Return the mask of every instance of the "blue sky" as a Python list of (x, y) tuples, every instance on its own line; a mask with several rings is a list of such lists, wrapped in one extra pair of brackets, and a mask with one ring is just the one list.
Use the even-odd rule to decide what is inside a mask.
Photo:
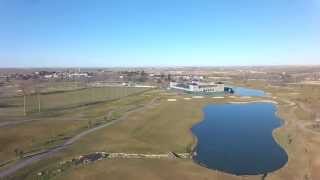
[(159, 1), (145, 0), (0, 0), (0, 67), (69, 67), (146, 66), (195, 66), (252, 65), (303, 64), (320, 64), (320, 0), (163, 0)]

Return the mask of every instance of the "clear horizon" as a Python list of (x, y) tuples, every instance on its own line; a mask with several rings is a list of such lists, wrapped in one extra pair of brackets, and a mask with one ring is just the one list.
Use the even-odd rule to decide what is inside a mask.
[(133, 2), (128, 0), (109, 1), (97, 0), (92, 1), (76, 0), (65, 1), (59, 0), (52, 2), (37, 0), (5, 0), (0, 2), (0, 68), (20, 68), (97, 67), (184, 67), (258, 66), (279, 65), (318, 65), (320, 61), (320, 0), (299, 0), (295, 1), (279, 0), (258, 1), (252, 0), (225, 1), (195, 0), (158, 1), (138, 0)]

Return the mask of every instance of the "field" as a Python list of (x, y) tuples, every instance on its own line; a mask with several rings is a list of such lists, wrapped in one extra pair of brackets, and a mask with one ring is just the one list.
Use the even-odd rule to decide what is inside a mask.
[[(111, 152), (142, 153), (152, 154), (175, 152), (190, 152), (195, 142), (195, 137), (190, 133), (190, 128), (201, 119), (202, 113), (201, 107), (211, 102), (222, 103), (223, 99), (212, 99), (185, 100), (181, 97), (172, 95), (163, 95), (157, 92), (150, 92), (145, 94), (157, 100), (146, 106), (143, 110), (132, 113), (122, 121), (102, 130), (94, 132), (83, 138), (74, 144), (55, 158), (47, 161), (59, 161), (68, 159), (92, 152), (101, 151)], [(185, 166), (186, 169), (194, 169), (205, 172), (207, 170), (195, 164), (190, 160), (181, 161), (175, 161), (161, 160), (161, 166), (166, 166), (167, 163), (173, 162), (172, 166), (177, 168)], [(142, 170), (152, 164), (154, 171), (157, 172), (157, 162), (152, 159), (147, 161), (134, 161), (130, 163), (138, 163), (136, 168)], [(49, 169), (57, 165), (54, 163), (47, 163), (45, 161), (42, 163), (50, 165), (42, 166), (43, 169)], [(177, 98), (177, 102), (168, 102), (167, 98)], [(208, 176), (199, 174), (194, 176), (206, 177)], [(34, 178), (35, 174), (31, 174), (29, 178)], [(217, 173), (216, 176), (222, 176), (222, 173)], [(232, 176), (226, 175), (226, 177), (235, 178)], [(208, 174), (216, 174), (209, 171)], [(126, 161), (121, 161), (119, 165)], [(139, 168), (140, 164), (144, 166)], [(172, 174), (173, 177), (178, 175)], [(111, 176), (110, 179), (116, 178)], [(182, 169), (180, 173), (184, 173)], [(107, 161), (102, 163), (108, 163)], [(115, 169), (121, 169), (121, 167)], [(104, 175), (98, 175), (102, 177)]]
[(118, 86), (120, 87), (107, 87), (87, 88), (68, 91), (54, 91), (38, 93), (28, 94), (25, 98), (22, 96), (10, 98), (1, 98), (1, 105), (3, 108), (10, 107), (15, 107), (15, 111), (21, 115), (25, 113), (29, 114), (37, 112), (42, 112), (59, 110), (68, 108), (72, 108), (105, 101), (112, 100), (127, 96), (133, 94), (141, 92), (148, 88), (124, 87)]
[[(0, 136), (0, 165), (10, 160), (13, 160), (19, 157), (22, 151), (23, 156), (49, 148), (57, 145), (76, 134), (84, 130), (112, 120), (116, 118), (124, 112), (136, 107), (148, 99), (148, 97), (142, 96), (131, 96), (128, 93), (127, 96), (120, 100), (118, 96), (111, 96), (110, 100), (103, 101), (89, 105), (84, 105), (66, 109), (57, 109), (53, 112), (48, 112), (24, 116), (20, 114), (14, 114), (12, 119), (6, 117), (1, 119), (3, 127), (1, 127)], [(69, 92), (65, 95), (61, 94), (62, 93), (43, 95), (43, 97), (48, 99), (52, 96), (58, 97), (54, 100), (61, 100), (65, 99), (64, 105), (68, 103), (67, 98), (72, 93), (76, 96), (80, 93), (76, 91), (76, 92)], [(145, 89), (130, 89), (133, 94), (145, 91)], [(4, 111), (9, 112), (17, 107), (6, 107)], [(109, 90), (120, 92), (125, 92), (116, 88), (108, 88)], [(1, 113), (1, 116), (5, 117), (6, 113)], [(13, 97), (17, 99), (22, 97)], [(54, 102), (51, 104), (60, 104)], [(18, 124), (9, 124), (15, 122)], [(9, 121), (13, 119), (15, 121)]]
[[(139, 153), (155, 154), (171, 152), (190, 152), (197, 142), (189, 129), (202, 119), (202, 108), (209, 103), (223, 103), (235, 101), (243, 102), (261, 100), (270, 100), (278, 102), (278, 114), (284, 121), (284, 126), (274, 131), (274, 136), (277, 141), (287, 152), (289, 156), (289, 161), (284, 167), (274, 173), (270, 173), (264, 178), (268, 180), (297, 179), (316, 179), (320, 177), (318, 173), (320, 159), (316, 155), (320, 153), (320, 141), (318, 132), (309, 126), (315, 122), (317, 115), (313, 115), (318, 105), (320, 95), (317, 88), (306, 86), (294, 87), (294, 85), (282, 87), (277, 87), (257, 82), (238, 84), (265, 90), (269, 93), (269, 97), (248, 99), (227, 97), (223, 99), (204, 98), (200, 99), (187, 99), (183, 96), (160, 90), (149, 91), (138, 95), (100, 104), (90, 105), (64, 111), (58, 115), (56, 119), (67, 119), (78, 116), (83, 119), (91, 119), (110, 112), (116, 118), (122, 118), (122, 120), (110, 126), (89, 134), (73, 144), (73, 145), (48, 159), (39, 162), (20, 171), (13, 179), (57, 179), (61, 180), (68, 179), (119, 179), (217, 179), (225, 180), (242, 179), (256, 180), (262, 179), (262, 176), (249, 176), (243, 177), (231, 175), (207, 169), (196, 164), (192, 160), (172, 159), (125, 159), (103, 160), (89, 164), (64, 166), (60, 163), (86, 154), (99, 151), (112, 152)], [(143, 108), (137, 111), (131, 111), (137, 106)], [(173, 102), (166, 101), (170, 98), (178, 100)], [(41, 171), (41, 176), (37, 175)], [(113, 111), (120, 109), (122, 111)]]
[(320, 160), (318, 156), (320, 152), (320, 147), (319, 134), (316, 129), (310, 128), (313, 125), (318, 123), (317, 121), (319, 117), (318, 110), (320, 106), (319, 99), (320, 101), (320, 88), (316, 85), (291, 85), (279, 86), (267, 85), (262, 82), (252, 82), (243, 83), (242, 85), (265, 90), (271, 94), (271, 98), (279, 102), (278, 109), (278, 115), (283, 119), (285, 123), (284, 127), (276, 130), (274, 134), (276, 139), (285, 149), (289, 155), (289, 161), (286, 166), (276, 173), (270, 175), (269, 179), (320, 179), (320, 174), (318, 170), (320, 167)]

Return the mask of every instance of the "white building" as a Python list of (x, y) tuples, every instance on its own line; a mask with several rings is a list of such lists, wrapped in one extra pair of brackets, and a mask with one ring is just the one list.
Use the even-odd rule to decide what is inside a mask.
[(198, 82), (184, 83), (170, 82), (170, 89), (181, 90), (186, 92), (195, 93), (209, 93), (224, 92), (224, 84), (222, 83), (213, 83), (215, 82), (207, 83), (200, 83)]

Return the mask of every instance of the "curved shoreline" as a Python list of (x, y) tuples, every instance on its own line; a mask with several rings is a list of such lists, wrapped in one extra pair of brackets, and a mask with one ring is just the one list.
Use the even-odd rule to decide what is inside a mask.
[[(207, 169), (235, 176), (261, 176), (265, 177), (269, 174), (272, 174), (280, 170), (288, 165), (289, 160), (289, 156), (288, 152), (285, 148), (279, 141), (277, 137), (275, 136), (275, 132), (279, 130), (285, 126), (285, 121), (280, 117), (279, 112), (279, 104), (277, 101), (269, 100), (254, 100), (252, 101), (234, 101), (222, 103), (209, 103), (202, 107), (202, 117), (200, 121), (194, 124), (193, 125), (190, 129), (191, 132), (195, 140), (196, 140), (193, 145), (192, 154), (192, 159), (194, 163), (201, 166), (206, 168)], [(197, 136), (193, 133), (192, 128), (198, 124), (202, 123), (204, 119), (204, 113), (203, 108), (211, 104), (238, 104), (250, 104), (252, 103), (268, 103), (273, 105), (276, 109), (274, 112), (274, 114), (276, 117), (280, 122), (281, 123), (279, 127), (274, 128), (271, 133), (273, 139), (276, 143), (285, 153), (287, 157), (287, 161), (279, 168), (275, 170), (261, 174), (242, 174), (240, 175), (227, 172), (216, 169), (212, 169), (207, 167), (206, 165), (195, 160), (194, 158), (197, 154), (196, 149), (198, 144), (198, 140)]]
[(282, 125), (274, 129), (273, 128), (272, 135), (273, 138), (279, 146), (283, 148), (282, 149), (286, 152), (287, 156), (287, 162), (280, 168), (270, 173), (275, 173), (279, 171), (285, 167), (287, 167), (289, 162), (289, 153), (284, 146), (284, 145), (281, 144), (279, 140), (275, 134), (275, 133), (280, 131), (281, 132), (287, 123), (284, 119), (282, 119), (279, 113), (279, 104), (274, 105), (276, 106), (275, 116), (277, 116), (279, 120), (281, 120), (283, 122)]
[[(192, 128), (196, 125), (200, 123), (204, 120), (204, 113), (203, 108), (208, 105), (211, 104), (229, 104), (236, 103), (240, 104), (255, 103), (274, 103), (274, 104), (278, 105), (278, 103), (274, 101), (264, 100), (257, 100), (251, 101), (249, 100), (245, 102), (238, 101), (240, 102), (213, 102), (215, 101), (208, 102), (201, 104), (201, 112), (203, 113), (198, 113), (201, 115), (201, 119), (199, 118), (196, 123), (192, 124), (189, 129), (190, 132), (191, 130), (191, 134), (193, 138), (192, 146), (191, 147), (192, 151), (192, 155), (195, 151), (198, 143), (198, 139), (196, 135), (192, 133)], [(231, 176), (247, 176), (245, 175), (239, 175), (233, 174), (226, 172), (218, 170), (208, 168), (205, 166), (201, 164), (194, 161), (196, 165), (199, 165), (206, 168), (207, 169), (215, 171), (217, 173), (226, 174), (224, 175)], [(280, 143), (279, 144), (276, 137), (275, 139), (274, 132), (274, 131), (279, 130), (277, 129), (283, 128), (285, 124), (282, 124), (282, 125), (274, 129), (273, 130), (272, 134), (274, 139), (286, 152), (288, 154), (285, 148), (282, 147)], [(277, 110), (276, 113), (277, 113), (279, 109), (277, 105)], [(284, 166), (279, 169), (275, 171), (277, 171), (284, 167)], [(259, 176), (257, 175), (249, 175), (252, 176)], [(281, 118), (278, 119), (282, 120)], [(288, 163), (284, 164), (287, 165)], [(279, 117), (278, 115), (277, 117)]]
[(242, 104), (257, 103), (271, 103), (276, 105), (280, 104), (278, 102), (271, 100), (253, 100), (251, 101), (233, 101), (225, 103), (227, 104)]

